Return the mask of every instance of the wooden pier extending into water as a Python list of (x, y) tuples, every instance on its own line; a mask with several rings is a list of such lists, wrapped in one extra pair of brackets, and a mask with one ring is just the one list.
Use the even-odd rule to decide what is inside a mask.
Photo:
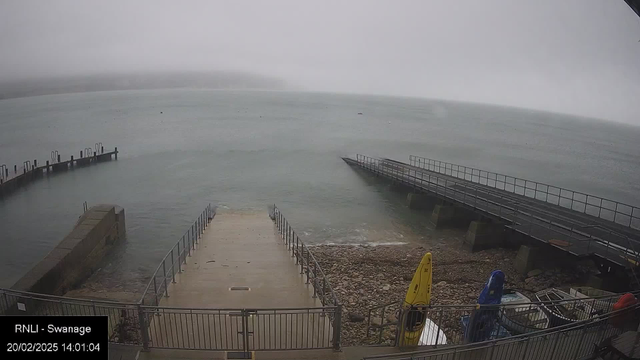
[(636, 269), (640, 263), (640, 209), (634, 206), (603, 198), (541, 183), (486, 171), (414, 156), (407, 163), (385, 158), (375, 158), (359, 155), (355, 159), (344, 158), (345, 162), (392, 181), (396, 186), (409, 193), (407, 200), (409, 207), (433, 210), (430, 220), (436, 227), (446, 224), (468, 226), (466, 241), (471, 246), (472, 250), (496, 246), (507, 229), (512, 234), (517, 234), (579, 257), (591, 257), (607, 272), (621, 270), (623, 274)]
[(55, 172), (63, 172), (71, 170), (78, 167), (84, 167), (118, 158), (118, 149), (116, 146), (113, 151), (105, 151), (104, 146), (100, 143), (96, 143), (94, 148), (85, 148), (79, 152), (80, 157), (76, 158), (71, 155), (69, 160), (62, 160), (61, 156), (58, 151), (52, 151), (50, 159), (46, 161), (43, 165), (39, 165), (38, 159), (24, 161), (20, 167), (16, 164), (9, 168), (6, 164), (0, 164), (0, 197), (7, 195), (15, 190), (32, 182), (37, 179)]

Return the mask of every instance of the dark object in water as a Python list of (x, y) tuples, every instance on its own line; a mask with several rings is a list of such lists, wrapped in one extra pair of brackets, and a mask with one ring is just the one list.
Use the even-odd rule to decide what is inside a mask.
[(363, 115), (363, 113), (361, 112), (359, 112), (358, 115)]

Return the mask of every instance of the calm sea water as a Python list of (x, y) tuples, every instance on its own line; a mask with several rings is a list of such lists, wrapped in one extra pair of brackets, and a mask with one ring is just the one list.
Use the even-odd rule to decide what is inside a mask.
[(209, 202), (229, 210), (266, 211), (266, 205), (276, 203), (301, 235), (310, 243), (373, 243), (417, 241), (413, 228), (426, 226), (422, 216), (404, 209), (402, 198), (387, 191), (380, 183), (357, 173), (339, 158), (357, 153), (407, 160), (410, 154), (418, 155), (501, 172), (587, 192), (640, 206), (640, 128), (550, 113), (499, 107), (420, 99), (328, 94), (244, 91), (168, 90), (89, 93), (33, 97), (0, 101), (0, 163), (21, 165), (24, 159), (46, 161), (55, 149), (65, 158), (101, 141), (107, 149), (120, 148), (119, 160), (42, 179), (0, 201), (0, 286), (9, 286), (52, 249), (70, 230), (82, 211), (82, 204), (114, 203), (125, 207), (128, 238), (105, 266), (104, 272), (125, 279), (142, 279), (150, 275), (154, 267)]

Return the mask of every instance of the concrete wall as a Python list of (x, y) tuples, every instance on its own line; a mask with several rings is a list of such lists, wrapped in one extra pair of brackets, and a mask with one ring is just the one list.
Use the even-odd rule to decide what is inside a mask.
[(75, 227), (49, 254), (13, 285), (11, 289), (31, 292), (58, 295), (62, 295), (83, 281), (93, 273), (104, 256), (112, 247), (124, 239), (126, 235), (124, 209), (115, 205), (98, 205), (91, 208), (80, 217)]

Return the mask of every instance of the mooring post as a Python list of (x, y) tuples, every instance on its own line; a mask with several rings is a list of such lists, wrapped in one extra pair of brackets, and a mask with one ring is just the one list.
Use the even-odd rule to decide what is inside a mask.
[(104, 148), (105, 147), (101, 146), (101, 154), (105, 153), (104, 152)]
[(14, 173), (18, 174), (17, 173), (17, 165), (14, 165)]
[(115, 158), (117, 161), (118, 157), (118, 149), (119, 148), (115, 147), (115, 152), (114, 150), (115, 154)]
[(60, 162), (61, 161), (61, 157), (59, 153), (57, 156), (57, 162)]
[(33, 166), (35, 168), (37, 168), (37, 159), (34, 159)]
[(81, 149), (80, 154), (80, 158), (83, 158), (83, 152)]
[(70, 166), (73, 167), (74, 165), (74, 157), (72, 154), (71, 157)]

